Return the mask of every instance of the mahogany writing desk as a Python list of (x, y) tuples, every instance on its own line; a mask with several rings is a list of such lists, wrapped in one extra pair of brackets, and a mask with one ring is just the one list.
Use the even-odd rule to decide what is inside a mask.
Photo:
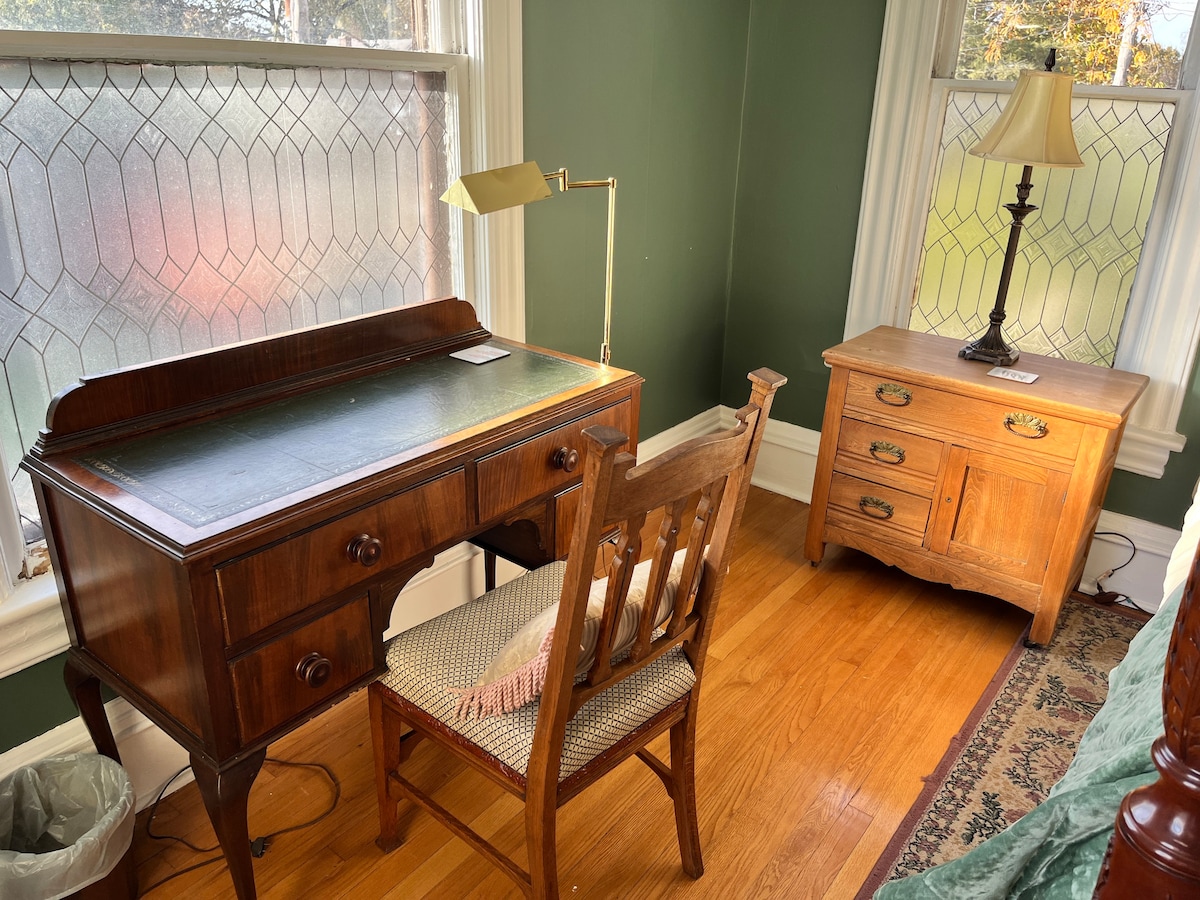
[[(99, 751), (118, 757), (101, 699), (100, 682), (109, 685), (189, 751), (198, 785), (241, 900), (256, 897), (246, 816), (247, 796), (271, 742), (366, 683), (384, 669), (382, 636), (398, 591), (440, 551), (468, 539), (530, 567), (566, 554), (581, 466), (580, 432), (594, 423), (618, 427), (636, 441), (641, 379), (631, 373), (497, 339), (480, 326), (469, 304), (449, 298), (87, 378), (64, 391), (50, 404), (46, 428), (22, 463), (33, 479), (70, 635), (66, 680)], [(510, 354), (478, 366), (447, 354), (487, 341)]]

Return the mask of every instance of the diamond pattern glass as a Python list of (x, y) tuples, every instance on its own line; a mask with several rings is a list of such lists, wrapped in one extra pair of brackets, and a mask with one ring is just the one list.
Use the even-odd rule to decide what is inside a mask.
[[(1031, 203), (1040, 208), (1026, 219), (1006, 301), (1005, 339), (1024, 351), (1112, 367), (1174, 112), (1174, 102), (1075, 97), (1072, 110), (1077, 143), (1085, 165), (1083, 169), (1033, 169)], [(1015, 201), (1022, 166), (985, 161), (966, 153), (993, 125), (1007, 97), (992, 93), (955, 90), (949, 94), (909, 328), (971, 341), (983, 333), (995, 299), (1012, 218), (1003, 205)]]
[[(446, 76), (438, 72), (66, 63), (0, 60), (0, 353), (7, 384), (0, 396), (0, 440), (13, 467), (36, 437), (51, 397), (80, 376), (444, 295), (452, 291), (448, 209), (436, 199), (448, 184)], [(37, 518), (27, 481), (14, 481), (23, 515)]]

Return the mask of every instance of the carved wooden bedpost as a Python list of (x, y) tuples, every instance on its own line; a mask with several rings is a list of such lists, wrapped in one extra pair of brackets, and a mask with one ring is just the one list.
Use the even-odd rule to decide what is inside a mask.
[(1200, 645), (1200, 569), (1195, 559), (1178, 613), (1166, 661), (1163, 690), (1165, 734), (1154, 742), (1152, 756), (1160, 777), (1156, 782), (1131, 792), (1123, 799), (1093, 898), (1200, 898)]

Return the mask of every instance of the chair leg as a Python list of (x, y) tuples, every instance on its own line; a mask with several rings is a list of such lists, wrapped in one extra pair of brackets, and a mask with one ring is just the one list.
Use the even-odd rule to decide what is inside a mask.
[(395, 850), (403, 841), (399, 825), (399, 801), (390, 795), (388, 774), (397, 770), (404, 757), (408, 756), (411, 751), (402, 749), (402, 720), (388, 703), (382, 686), (377, 683), (370, 685), (368, 690), (376, 785), (380, 824), (380, 834), (375, 843), (385, 852)]
[(671, 794), (673, 798), (678, 839), (683, 871), (692, 878), (699, 878), (704, 872), (701, 850), (696, 801), (694, 756), (696, 713), (695, 697), (693, 695), (684, 718), (672, 726), (670, 734), (670, 751), (672, 782)]
[(528, 861), (528, 869), (532, 887), (531, 896), (534, 900), (558, 900), (559, 896), (556, 847), (556, 799), (554, 795), (537, 797), (531, 792), (527, 795), (525, 812)]

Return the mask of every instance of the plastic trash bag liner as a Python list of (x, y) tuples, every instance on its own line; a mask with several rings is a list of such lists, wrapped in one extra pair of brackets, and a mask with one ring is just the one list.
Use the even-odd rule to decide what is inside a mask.
[(105, 756), (84, 753), (45, 760), (19, 769), (0, 781), (0, 896), (7, 900), (59, 900), (105, 877), (121, 860), (131, 844), (135, 823), (135, 797), (128, 774), (117, 762)]

